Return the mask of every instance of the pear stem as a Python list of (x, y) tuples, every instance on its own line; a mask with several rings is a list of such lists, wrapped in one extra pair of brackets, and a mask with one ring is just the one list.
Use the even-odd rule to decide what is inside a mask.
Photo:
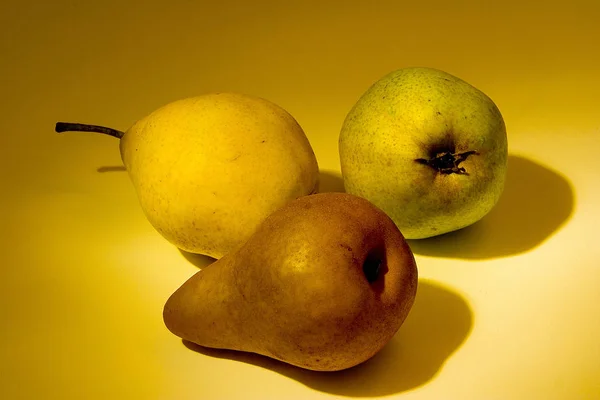
[(420, 158), (415, 160), (417, 162), (421, 164), (427, 165), (443, 174), (450, 174), (452, 173), (468, 175), (464, 167), (459, 167), (459, 165), (462, 161), (466, 160), (469, 155), (479, 155), (478, 151), (468, 151), (461, 153), (455, 153), (446, 151), (444, 152), (440, 152), (429, 159)]
[(89, 132), (93, 132), (105, 134), (120, 139), (124, 136), (124, 132), (114, 129), (101, 126), (86, 124), (74, 123), (58, 122), (56, 123), (55, 132), (60, 133), (70, 131)]

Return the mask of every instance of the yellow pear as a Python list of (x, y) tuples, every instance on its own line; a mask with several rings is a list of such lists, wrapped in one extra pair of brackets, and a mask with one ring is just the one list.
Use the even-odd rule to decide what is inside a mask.
[(319, 170), (316, 157), (302, 128), (289, 113), (277, 105), (262, 98), (236, 93), (212, 93), (171, 102), (141, 119), (125, 132), (99, 126), (58, 122), (55, 131), (91, 131), (104, 133), (120, 138), (121, 157), (135, 188), (142, 208), (149, 221), (160, 234), (182, 250), (218, 258), (245, 242), (267, 216), (291, 200), (317, 191)]
[(244, 245), (193, 275), (169, 297), (164, 308), (163, 316), (166, 327), (177, 336), (201, 346), (257, 353), (306, 369), (324, 371), (342, 370), (364, 362), (385, 346), (402, 325), (413, 304), (417, 288), (417, 268), (413, 254), (393, 221), (382, 211), (366, 200), (346, 193), (320, 193), (293, 200), (269, 216)]

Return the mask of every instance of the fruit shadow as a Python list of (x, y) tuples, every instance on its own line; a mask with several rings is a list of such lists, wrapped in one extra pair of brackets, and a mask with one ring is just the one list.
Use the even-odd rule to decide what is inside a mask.
[(319, 193), (334, 192), (345, 192), (342, 175), (338, 172), (325, 170), (321, 170), (319, 173)]
[(496, 206), (482, 219), (469, 227), (432, 238), (408, 241), (413, 253), (428, 256), (467, 259), (484, 259), (504, 257), (526, 252), (540, 245), (557, 231), (572, 216), (575, 200), (574, 189), (566, 177), (531, 160), (521, 156), (509, 155), (505, 188)]
[(465, 299), (451, 290), (431, 280), (420, 279), (415, 302), (407, 318), (398, 332), (382, 350), (366, 362), (346, 370), (333, 372), (321, 372), (306, 370), (256, 354), (226, 350), (205, 348), (184, 340), (183, 344), (190, 349), (207, 356), (220, 358), (245, 363), (267, 369), (285, 376), (313, 389), (331, 394), (352, 397), (368, 397), (389, 395), (412, 390), (424, 385), (435, 377), (448, 359), (464, 342), (471, 332), (473, 321), (472, 311)]
[(191, 253), (184, 250), (178, 248), (179, 251), (185, 259), (193, 265), (200, 269), (200, 270), (208, 266), (213, 263), (216, 259), (206, 255)]
[(102, 166), (97, 168), (97, 172), (101, 173), (112, 172), (121, 172), (126, 171), (126, 167), (122, 165), (116, 165), (112, 166)]

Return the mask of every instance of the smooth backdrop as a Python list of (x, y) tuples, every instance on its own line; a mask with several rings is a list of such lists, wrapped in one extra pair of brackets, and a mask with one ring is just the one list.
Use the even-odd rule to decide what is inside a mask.
[[(597, 243), (600, 208), (600, 51), (600, 4), (597, 0), (560, 2), (490, 1), (279, 1), (3, 0), (0, 4), (0, 216), (1, 226), (0, 255), (0, 399), (328, 399), (339, 398), (556, 400), (600, 399), (600, 247)], [(53, 130), (56, 121), (76, 121), (126, 129), (139, 118), (173, 100), (214, 91), (237, 91), (264, 97), (287, 109), (303, 126), (322, 169), (322, 191), (342, 191), (337, 141), (343, 119), (356, 100), (373, 82), (394, 69), (410, 66), (430, 66), (455, 74), (487, 93), (498, 104), (507, 124), (510, 154), (507, 187), (497, 207), (484, 220), (462, 231), (429, 240), (410, 242), (419, 266), (420, 282), (417, 300), (404, 326), (384, 350), (362, 366), (338, 373), (312, 373), (253, 355), (207, 350), (185, 345), (163, 326), (161, 311), (166, 298), (186, 279), (211, 260), (182, 253), (160, 237), (146, 221), (120, 159), (117, 139), (97, 134), (73, 133), (58, 135)]]

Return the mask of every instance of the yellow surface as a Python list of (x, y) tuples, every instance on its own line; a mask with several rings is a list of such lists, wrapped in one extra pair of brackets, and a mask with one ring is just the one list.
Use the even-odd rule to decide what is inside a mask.
[[(322, 1), (40, 1), (4, 0), (0, 8), (1, 174), (2, 271), (1, 284), (0, 399), (323, 399), (342, 397), (413, 399), (600, 399), (600, 249), (597, 243), (600, 202), (598, 156), (600, 148), (600, 4), (595, 0), (528, 5), (522, 1), (482, 2)], [(352, 370), (330, 374), (311, 373), (254, 356), (191, 350), (163, 327), (161, 309), (168, 295), (209, 260), (183, 254), (164, 241), (145, 220), (127, 175), (121, 167), (116, 138), (86, 133), (54, 134), (54, 122), (61, 120), (100, 124), (122, 129), (166, 102), (210, 91), (237, 91), (262, 96), (286, 108), (304, 127), (323, 171), (324, 190), (340, 190), (337, 136), (345, 114), (372, 82), (394, 69), (414, 65), (437, 67), (469, 81), (495, 100), (507, 122), (510, 155), (507, 187), (499, 205), (478, 225), (447, 237), (412, 243), (421, 273), (417, 301), (404, 326), (388, 346), (370, 361)]]

